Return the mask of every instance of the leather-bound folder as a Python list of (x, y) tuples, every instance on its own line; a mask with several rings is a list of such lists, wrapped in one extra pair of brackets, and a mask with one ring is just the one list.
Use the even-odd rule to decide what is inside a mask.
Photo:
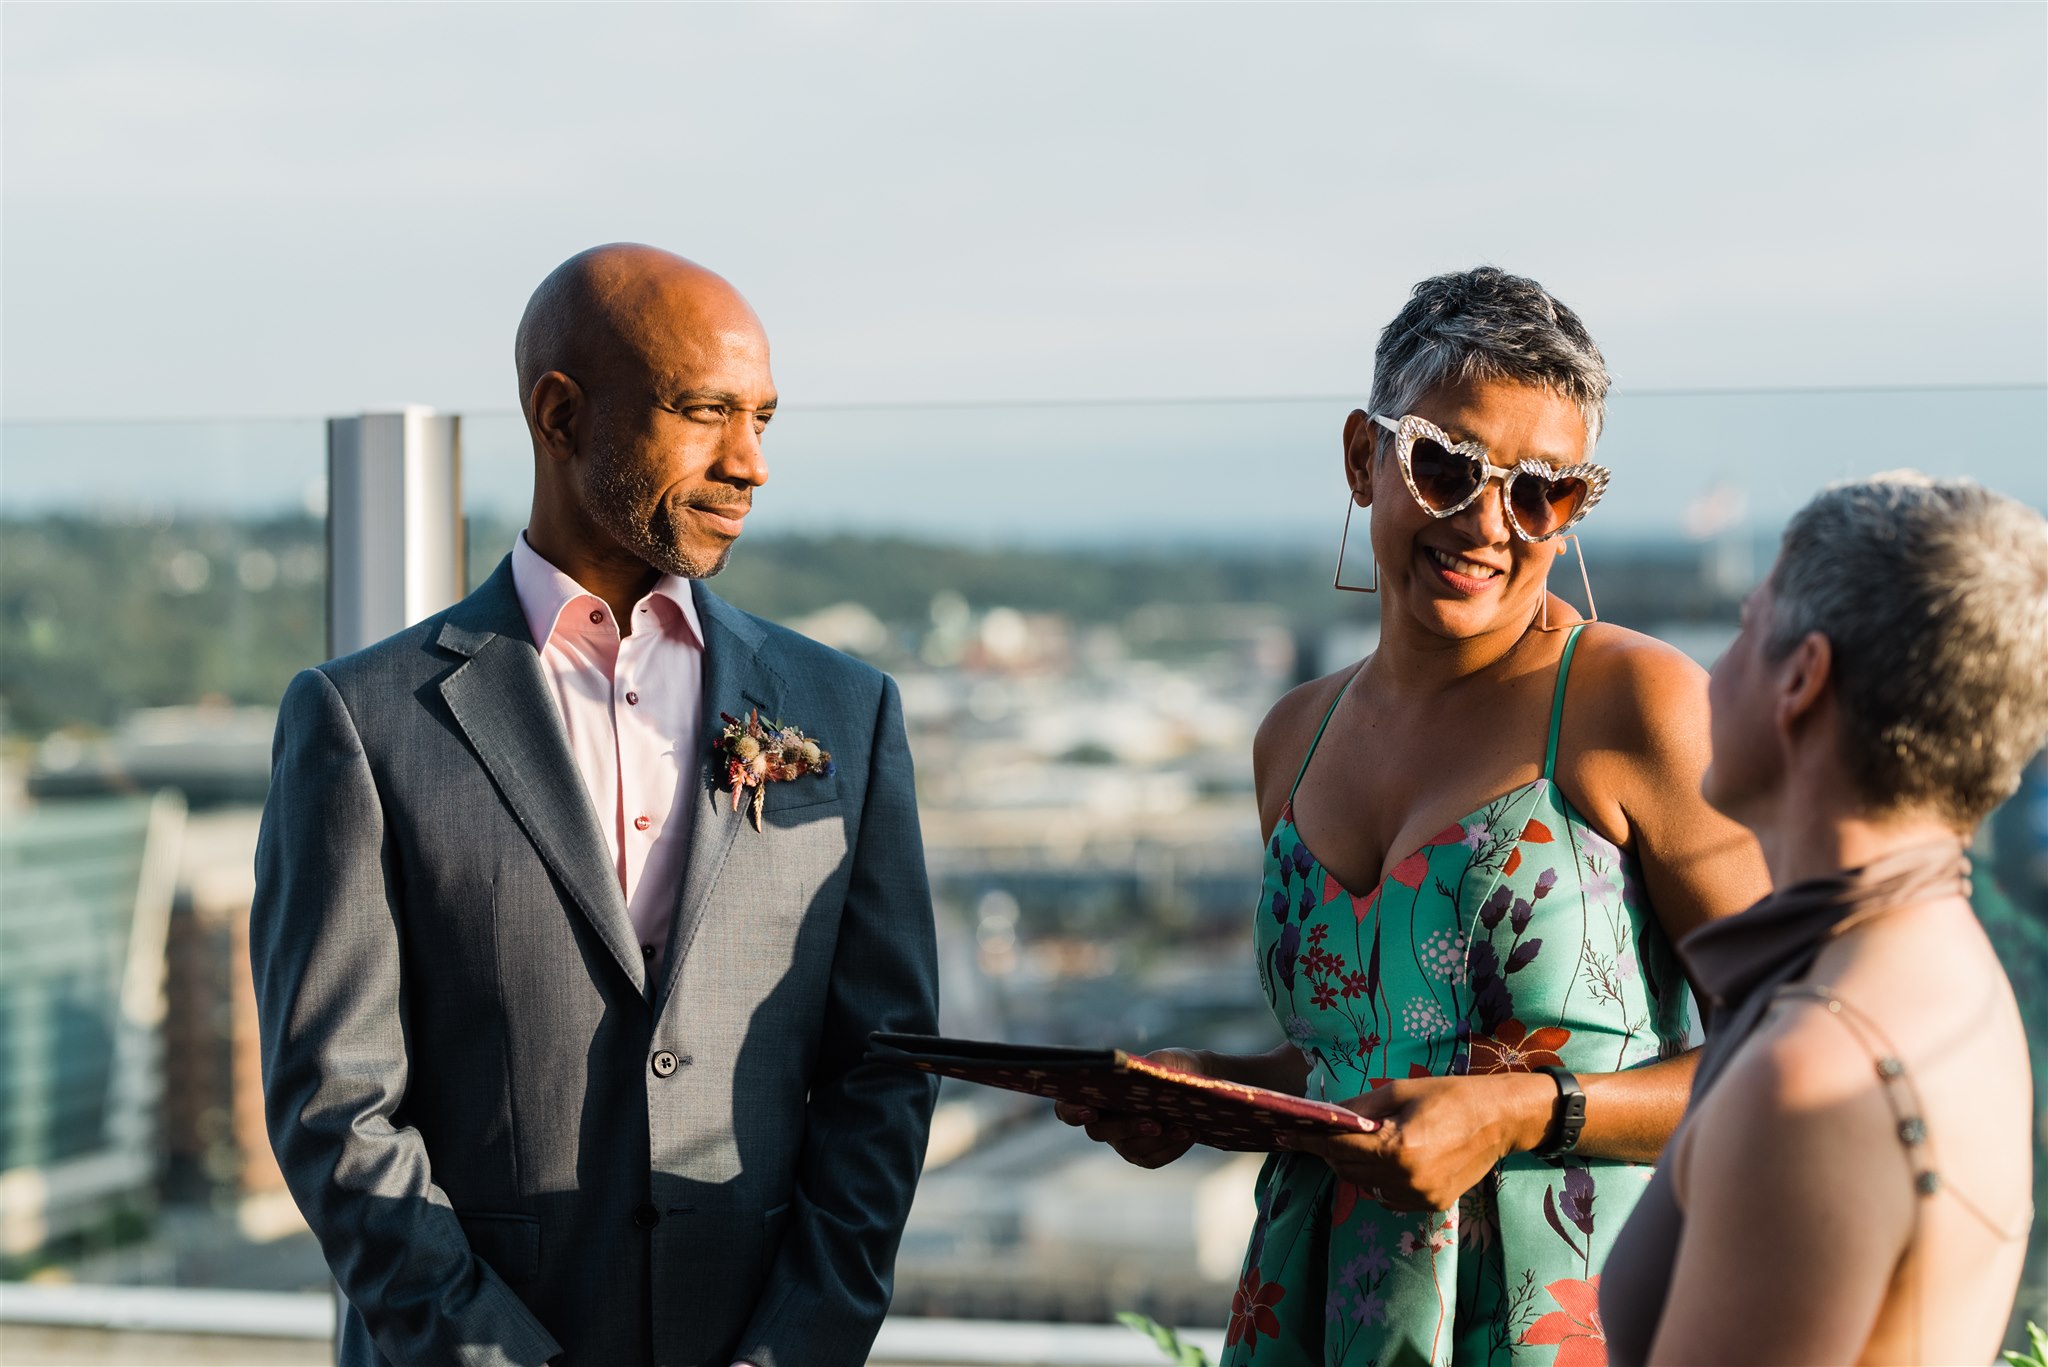
[(1061, 1100), (1102, 1112), (1147, 1117), (1166, 1127), (1182, 1127), (1204, 1145), (1228, 1151), (1267, 1152), (1277, 1148), (1276, 1135), (1371, 1133), (1376, 1123), (1340, 1106), (1266, 1089), (1178, 1071), (1119, 1050), (1025, 1045), (878, 1032), (870, 1036), (869, 1060)]

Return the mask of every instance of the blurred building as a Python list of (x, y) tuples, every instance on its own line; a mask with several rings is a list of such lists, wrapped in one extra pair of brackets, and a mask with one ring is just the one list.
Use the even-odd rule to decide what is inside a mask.
[(172, 1190), (182, 1195), (260, 1196), (283, 1191), (283, 1182), (268, 1141), (262, 1102), (259, 1037), (248, 948), (249, 917), (254, 888), (253, 859), (261, 811), (254, 808), (232, 808), (195, 815), (189, 819), (169, 926), (164, 1125), (164, 1142)]
[(185, 816), (184, 804), (175, 794), (43, 804), (9, 813), (0, 840), (0, 1079), (0, 1263), (12, 1269), (63, 1250), (134, 1240), (146, 1233), (155, 1211), (159, 1170), (158, 1130), (166, 937)]

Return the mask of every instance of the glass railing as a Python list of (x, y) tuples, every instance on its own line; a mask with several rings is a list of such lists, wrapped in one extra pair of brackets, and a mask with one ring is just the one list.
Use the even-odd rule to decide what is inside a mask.
[[(806, 408), (794, 395), (767, 438), (772, 476), (718, 592), (891, 670), (902, 682), (942, 928), (947, 1029), (1046, 1041), (1263, 1047), (1275, 1034), (1250, 968), (1246, 926), (1260, 873), (1247, 758), (1255, 724), (1284, 688), (1370, 648), (1373, 601), (1328, 590), (1345, 499), (1338, 436), (1350, 404), (1340, 399)], [(289, 1290), (322, 1285), (322, 1264), (282, 1192), (261, 1131), (244, 942), (249, 861), (275, 703), (291, 673), (324, 655), (324, 422), (6, 423), (0, 427), (0, 697), (4, 710), (5, 823), (28, 838), (30, 804), (130, 804), (134, 793), (173, 788), (186, 799), (171, 862), (156, 1171), (144, 1200), (131, 1190), (42, 1227), (0, 1211), (0, 1278), (33, 1275)], [(1784, 518), (1825, 481), (1900, 465), (1969, 476), (2047, 508), (2048, 407), (2039, 388), (1617, 395), (1600, 453), (1616, 480), (1583, 538), (1601, 615), (1662, 635), (1709, 662), (1732, 634), (1735, 604), (1766, 568)], [(1032, 1105), (948, 1090), (904, 1252), (898, 1306), (909, 1313), (1088, 1319), (1131, 1308), (1182, 1324), (1221, 1323), (1248, 1220), (1252, 1161), (1204, 1151), (1160, 1174), (1136, 1175)], [(2048, 1002), (2042, 921), (2048, 829), (2039, 780), (1995, 821), (1981, 849), (1986, 913), (2029, 1002)], [(466, 413), (460, 435), (472, 585), (504, 554), (528, 507), (532, 460), (516, 414)], [(39, 1093), (0, 1074), (0, 1107)], [(0, 1061), (16, 1025), (0, 1011)]]

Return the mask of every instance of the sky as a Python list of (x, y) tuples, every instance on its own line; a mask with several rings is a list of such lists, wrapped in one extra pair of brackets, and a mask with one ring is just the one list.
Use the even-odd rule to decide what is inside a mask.
[[(1417, 278), (1486, 261), (1538, 278), (1587, 318), (1626, 395), (1673, 388), (2029, 384), (2048, 381), (2048, 14), (2042, 5), (709, 6), (416, 5), (11, 6), (0, 17), (0, 492), (35, 487), (38, 419), (318, 418), (404, 400), (471, 414), (515, 408), (509, 343), (527, 294), (567, 254), (604, 240), (645, 240), (689, 254), (733, 279), (766, 321), (787, 418), (846, 405), (889, 405), (941, 446), (1016, 425), (998, 413), (947, 419), (943, 404), (1085, 399), (1325, 396), (1340, 423), (1344, 398), (1367, 389), (1374, 337)], [(2018, 424), (1984, 439), (2024, 484), (2043, 436), (2038, 400), (2021, 399)], [(1100, 427), (1079, 408), (1037, 440), (1094, 451)], [(891, 423), (851, 445), (864, 463), (887, 458)], [(1004, 496), (988, 470), (968, 503)]]

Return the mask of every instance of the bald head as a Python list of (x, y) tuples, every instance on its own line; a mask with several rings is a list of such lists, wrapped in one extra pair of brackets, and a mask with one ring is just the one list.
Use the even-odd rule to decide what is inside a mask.
[(755, 489), (768, 478), (759, 439), (777, 406), (765, 334), (749, 305), (722, 277), (672, 253), (637, 244), (611, 244), (581, 252), (552, 271), (533, 294), (518, 328), (515, 351), (522, 403), (535, 455), (534, 505), (526, 536), (536, 551), (588, 587), (608, 577), (626, 591), (660, 573), (698, 577), (717, 572), (740, 531)]
[(544, 279), (529, 300), (516, 334), (515, 355), (522, 411), (529, 411), (535, 383), (546, 373), (556, 370), (576, 378), (586, 389), (599, 394), (659, 351), (677, 328), (723, 333), (736, 326), (759, 331), (760, 323), (739, 293), (724, 278), (676, 254), (642, 244), (614, 243), (587, 249), (564, 261)]

